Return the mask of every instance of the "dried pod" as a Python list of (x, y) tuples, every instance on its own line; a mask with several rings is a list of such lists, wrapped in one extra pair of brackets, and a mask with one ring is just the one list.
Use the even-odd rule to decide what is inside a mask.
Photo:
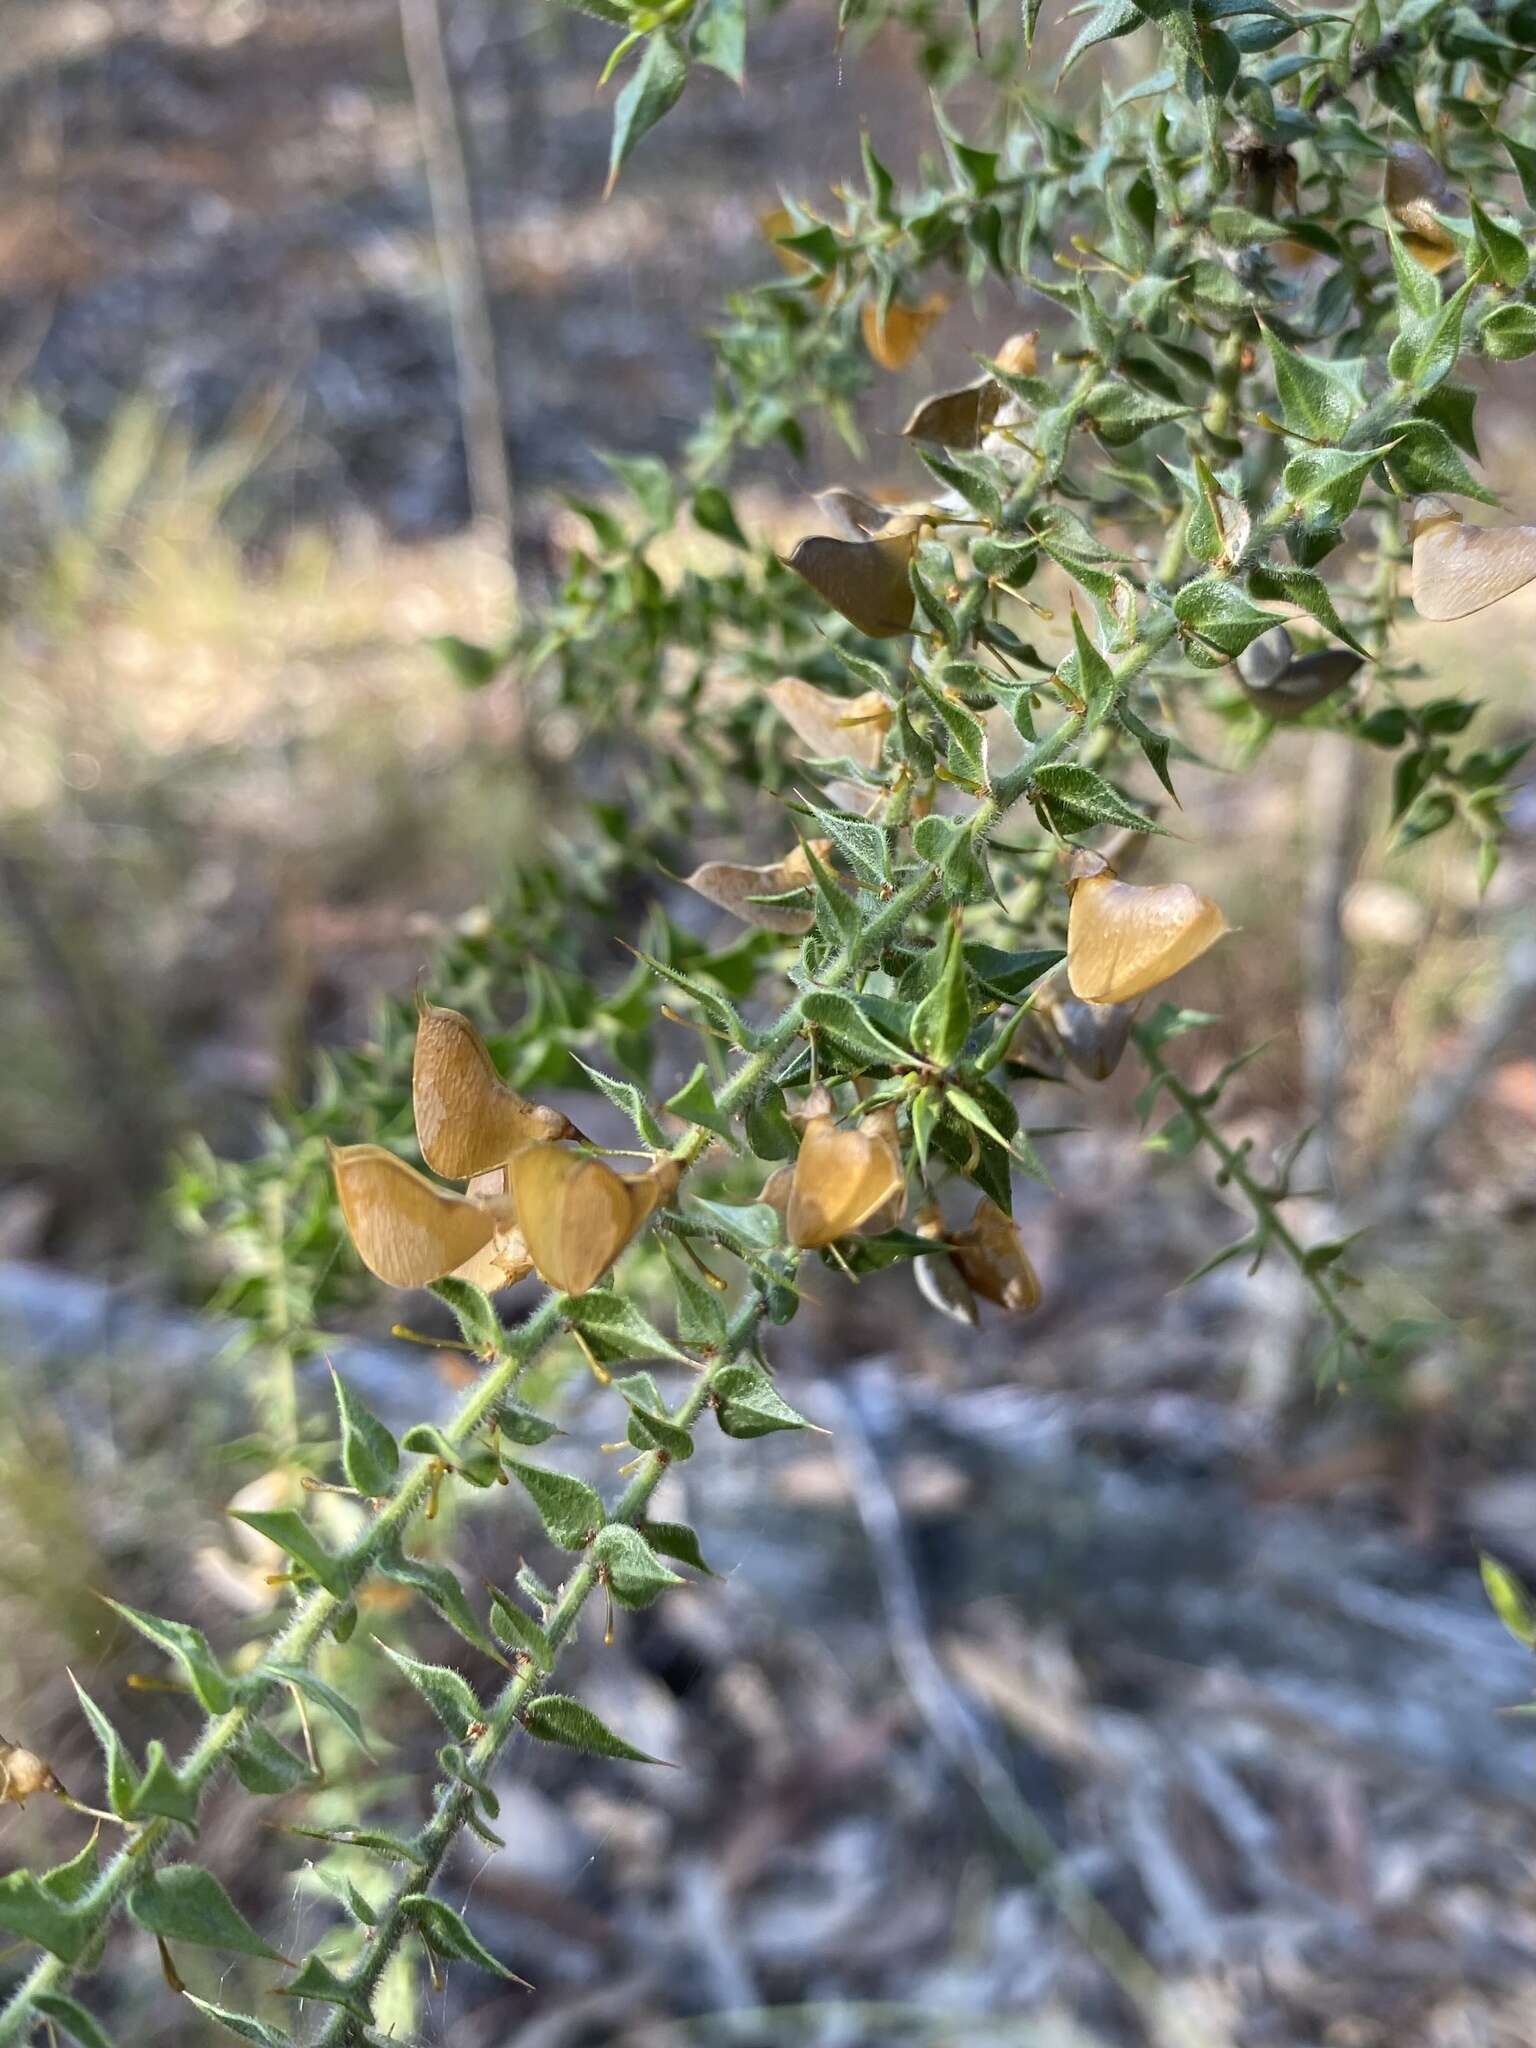
[[(954, 1258), (947, 1254), (939, 1257), (919, 1257), (912, 1262), (915, 1281), (920, 1293), (929, 1304), (950, 1319), (969, 1327), (975, 1327), (979, 1320), (979, 1310), (975, 1296)], [(936, 1242), (945, 1242), (945, 1231), (938, 1205), (930, 1200), (917, 1213), (913, 1223), (917, 1234)]]
[(1069, 992), (1052, 989), (1042, 997), (1039, 1007), (1048, 1020), (1067, 1059), (1090, 1080), (1106, 1080), (1116, 1071), (1125, 1051), (1137, 1006), (1133, 1003), (1103, 1004), (1085, 1001)]
[(1031, 376), (1036, 375), (1038, 364), (1038, 330), (1027, 330), (1009, 336), (993, 358), (999, 368), (1012, 375)]
[(498, 1225), (511, 1225), (510, 1203), (476, 1200), (439, 1187), (383, 1147), (367, 1144), (330, 1148), (331, 1165), (344, 1218), (360, 1257), (369, 1270), (390, 1285), (404, 1288), (424, 1286), (464, 1267), (491, 1243)]
[(418, 1026), (413, 1067), (413, 1103), (417, 1137), (426, 1165), (448, 1178), (465, 1179), (497, 1165), (524, 1143), (555, 1141), (580, 1135), (563, 1113), (528, 1101), (501, 1081), (484, 1041), (473, 1023), (458, 1011), (434, 1005), (418, 993)]
[(787, 1220), (788, 1211), (793, 1182), (794, 1168), (791, 1163), (784, 1163), (776, 1167), (765, 1182), (757, 1197), (757, 1201), (774, 1209), (782, 1220)]
[(1351, 682), (1363, 664), (1363, 657), (1349, 650), (1340, 648), (1322, 649), (1294, 660), (1274, 682), (1257, 686), (1242, 680), (1243, 691), (1252, 705), (1266, 717), (1279, 724), (1297, 720)]
[(860, 767), (871, 771), (879, 765), (885, 736), (893, 721), (892, 704), (878, 691), (872, 690), (851, 698), (839, 697), (797, 678), (784, 678), (767, 688), (766, 695), (815, 758), (850, 758)]
[(1439, 162), (1421, 144), (1398, 140), (1389, 145), (1384, 184), (1386, 208), (1402, 231), (1406, 248), (1421, 265), (1435, 273), (1449, 266), (1461, 253), (1458, 240), (1438, 216), (1466, 214), (1468, 205), (1463, 195), (1452, 186)]
[(785, 563), (860, 631), (873, 638), (896, 637), (911, 630), (916, 602), (907, 571), (915, 545), (915, 532), (902, 531), (856, 542), (817, 535), (800, 540)]
[(882, 311), (877, 300), (865, 301), (861, 315), (862, 334), (869, 353), (882, 368), (897, 373), (909, 365), (928, 333), (947, 310), (948, 300), (943, 294), (933, 293), (915, 308), (894, 301)]
[(879, 503), (848, 487), (834, 486), (814, 494), (814, 501), (841, 538), (856, 542), (888, 535), (894, 529), (902, 533), (913, 531), (916, 521), (910, 508)]
[(1412, 593), (1415, 610), (1429, 621), (1448, 621), (1467, 616), (1498, 602), (1536, 578), (1536, 526), (1480, 527), (1465, 525), (1459, 512), (1444, 498), (1433, 496), (1416, 499), (1409, 514), (1409, 531), (1413, 544)]
[(62, 1793), (64, 1789), (48, 1764), (31, 1750), (0, 1735), (0, 1804), (11, 1803), (24, 1806), (27, 1799), (42, 1793)]
[(901, 430), (904, 437), (955, 449), (973, 449), (978, 446), (993, 422), (1005, 393), (993, 378), (988, 377), (950, 391), (936, 393), (918, 404)]
[(1069, 870), (1068, 979), (1072, 993), (1083, 1001), (1101, 1004), (1129, 1003), (1164, 982), (1198, 958), (1229, 929), (1219, 906), (1183, 882), (1146, 886), (1123, 883), (1100, 856), (1078, 852)]
[[(687, 886), (740, 919), (756, 927), (790, 935), (803, 935), (815, 925), (815, 911), (809, 908), (796, 908), (758, 900), (786, 894), (809, 884), (813, 876), (805, 845), (800, 845), (777, 863), (760, 867), (741, 866), (722, 862), (705, 863), (684, 879)], [(831, 848), (831, 840), (822, 839), (812, 842), (817, 857), (824, 860)]]
[(508, 1170), (521, 1235), (534, 1268), (547, 1284), (573, 1296), (586, 1292), (609, 1268), (657, 1208), (672, 1198), (682, 1173), (676, 1161), (662, 1157), (640, 1176), (622, 1177), (602, 1161), (567, 1146), (532, 1145), (512, 1155)]
[[(886, 1147), (900, 1170), (900, 1144), (898, 1118), (894, 1105), (886, 1104), (869, 1113), (860, 1126), (862, 1132)], [(906, 1207), (906, 1189), (904, 1176), (888, 1198), (857, 1227), (861, 1236), (878, 1236), (896, 1227), (902, 1220)]]
[(521, 1233), (515, 1226), (496, 1229), (490, 1242), (453, 1272), (452, 1277), (469, 1282), (490, 1293), (515, 1284), (534, 1270), (533, 1260)]
[(822, 1249), (865, 1224), (904, 1194), (904, 1177), (900, 1152), (886, 1129), (841, 1128), (827, 1112), (810, 1115), (793, 1169), (786, 1223), (789, 1242), (802, 1249)]
[(969, 1225), (951, 1239), (953, 1255), (966, 1282), (974, 1293), (1012, 1313), (1027, 1314), (1037, 1307), (1041, 1299), (1040, 1283), (1013, 1221), (985, 1195), (978, 1202)]
[(1294, 644), (1288, 629), (1282, 624), (1260, 634), (1237, 658), (1237, 667), (1243, 683), (1258, 688), (1263, 688), (1277, 681), (1294, 658)]

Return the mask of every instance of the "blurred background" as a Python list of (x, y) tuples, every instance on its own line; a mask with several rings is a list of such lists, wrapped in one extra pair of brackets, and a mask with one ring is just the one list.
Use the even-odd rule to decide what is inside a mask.
[[(1330, 1198), (1293, 1205), (1307, 1239), (1357, 1230), (1371, 1314), (1404, 1333), (1401, 1369), (1319, 1391), (1305, 1297), (1276, 1266), (1183, 1278), (1247, 1225), (1200, 1164), (1146, 1149), (1129, 1072), (1051, 1098), (1053, 1194), (1020, 1196), (1046, 1302), (1035, 1318), (960, 1331), (920, 1303), (906, 1272), (854, 1288), (829, 1271), (771, 1348), (789, 1395), (829, 1435), (711, 1444), (669, 1487), (720, 1576), (577, 1646), (571, 1687), (674, 1772), (513, 1751), (498, 1777), (506, 1850), (462, 1844), (447, 1889), (533, 1997), (459, 1967), (391, 1974), (393, 2036), (471, 2048), (726, 2044), (1514, 2048), (1536, 2040), (1536, 1739), (1517, 1717), (1530, 1671), (1479, 1592), (1477, 1549), (1536, 1570), (1536, 781), (1516, 790), (1509, 853), (1486, 895), (1457, 836), (1389, 850), (1386, 758), (1293, 730), (1237, 781), (1238, 736), (1215, 720), (1182, 783), (1180, 873), (1214, 888), (1240, 932), (1179, 989), (1221, 1022), (1174, 1051), (1195, 1078), (1262, 1040), (1223, 1114), (1262, 1162), (1312, 1127)], [(94, 1801), (100, 1766), (67, 1684), (71, 1666), (139, 1746), (195, 1728), (94, 1594), (193, 1619), (223, 1648), (254, 1631), (271, 1596), (223, 1520), (291, 1370), (305, 1409), (324, 1409), (318, 1345), (285, 1337), (284, 1316), (323, 1301), (330, 1352), (392, 1423), (452, 1403), (453, 1355), (389, 1341), (399, 1304), (288, 1272), (292, 1219), (228, 1197), (221, 1163), (287, 1159), (351, 1045), (397, 1060), (413, 981), (448, 948), (518, 951), (531, 874), (570, 857), (561, 810), (524, 775), (513, 692), (466, 689), (435, 641), (504, 639), (518, 602), (505, 541), (472, 487), (420, 96), (395, 0), (2, 0), (0, 51), (0, 1725)], [(787, 189), (813, 200), (856, 168), (860, 122), (902, 175), (933, 137), (907, 34), (838, 49), (824, 0), (789, 0), (760, 27), (743, 91), (706, 72), (603, 202), (612, 96), (594, 91), (612, 33), (540, 0), (440, 0), (481, 225), (524, 596), (537, 596), (571, 540), (560, 491), (613, 492), (600, 450), (675, 456), (710, 390), (709, 331), (724, 295), (772, 270), (759, 219)], [(839, 479), (912, 489), (915, 464), (893, 431), (917, 395), (970, 374), (970, 349), (1040, 310), (1002, 301), (955, 310), (910, 370), (858, 402), (870, 454), (857, 477), (836, 444), (750, 460), (736, 502), (755, 534), (806, 530), (809, 492)], [(220, 1787), (202, 1849), (252, 1918), (288, 1950), (320, 1938), (340, 1874), (377, 1885), (379, 1870), (259, 1825), (251, 1801)], [(356, 1646), (336, 1658), (387, 1739), (371, 1761), (321, 1731), (333, 1789), (283, 1803), (291, 1822), (420, 1812), (433, 1743), (415, 1701)], [(1533, 593), (1410, 642), (1429, 684), (1475, 689), (1489, 747), (1536, 734)], [(120, 2041), (200, 2042), (208, 2027), (165, 1989), (152, 1945), (119, 1930), (91, 2000)], [(468, 1582), (510, 1579), (536, 1528), (501, 1494), (448, 1503), (429, 1540)], [(1516, 517), (1536, 518), (1528, 397), (1507, 365), (1480, 418), (1488, 478)], [(570, 1358), (550, 1370), (574, 1466), (611, 1476), (614, 1420)], [(68, 1854), (84, 1823), (43, 1805), (0, 1808), (0, 1868)], [(192, 1989), (285, 2018), (267, 1972), (189, 1955)], [(428, 1648), (487, 1678), (450, 1636)]]

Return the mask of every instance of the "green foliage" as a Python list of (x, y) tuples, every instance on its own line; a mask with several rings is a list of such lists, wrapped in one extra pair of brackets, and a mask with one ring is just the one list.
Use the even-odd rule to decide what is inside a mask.
[[(764, 249), (764, 281), (726, 304), (709, 404), (680, 463), (614, 456), (608, 497), (569, 501), (576, 528), (555, 588), (494, 648), (445, 634), (437, 646), (466, 690), (501, 677), (596, 744), (569, 773), (558, 850), (517, 870), (492, 913), (439, 949), (430, 986), (481, 1030), (490, 1068), (521, 1095), (585, 1092), (597, 1120), (616, 1110), (653, 1158), (651, 1181), (607, 1179), (568, 1216), (518, 1216), (545, 1263), (608, 1232), (591, 1286), (523, 1309), (446, 1268), (434, 1281), (477, 1374), (456, 1417), (421, 1416), (394, 1437), (337, 1375), (334, 1422), (299, 1413), (293, 1367), (323, 1350), (329, 1312), (377, 1294), (340, 1221), (327, 1148), (366, 1142), (412, 1162), (414, 1013), (403, 993), (380, 1006), (367, 1047), (323, 1059), (311, 1089), (240, 1166), (191, 1147), (171, 1191), (181, 1221), (217, 1246), (247, 1356), (285, 1368), (256, 1404), (273, 1468), (354, 1499), (238, 1511), (289, 1560), (270, 1640), (239, 1662), (181, 1622), (115, 1609), (174, 1664), (207, 1722), (184, 1756), (149, 1741), (140, 1770), (100, 1706), (79, 1692), (126, 1845), (113, 1856), (0, 1879), (0, 1926), (44, 1953), (0, 2024), (0, 2045), (38, 2017), (92, 2048), (101, 2032), (62, 1989), (119, 1912), (155, 1938), (276, 1959), (212, 1876), (186, 1857), (205, 1787), (226, 1762), (250, 1798), (291, 1800), (294, 1832), (379, 1863), (388, 1895), (338, 1894), (360, 1954), (298, 1957), (286, 1992), (325, 2008), (314, 2037), (329, 2048), (360, 2038), (384, 1964), (408, 1947), (504, 1970), (431, 1887), (462, 1827), (488, 1829), (496, 1760), (525, 1737), (620, 1761), (651, 1761), (550, 1680), (588, 1599), (639, 1609), (707, 1569), (696, 1532), (648, 1513), (672, 1464), (727, 1454), (700, 1419), (736, 1441), (811, 1427), (774, 1381), (764, 1344), (796, 1312), (805, 1257), (873, 1276), (942, 1250), (973, 1272), (984, 1299), (1007, 1306), (1014, 1172), (1044, 1177), (1034, 1045), (1068, 1042), (1052, 1019), (1096, 876), (1076, 873), (1070, 908), (1059, 863), (1167, 829), (1197, 712), (1226, 721), (1246, 759), (1272, 728), (1233, 683), (1277, 623), (1371, 664), (1305, 720), (1392, 760), (1384, 830), (1399, 845), (1453, 832), (1485, 885), (1497, 862), (1519, 738), (1469, 732), (1478, 704), (1422, 690), (1392, 652), (1408, 500), (1429, 492), (1479, 500), (1476, 394), (1536, 345), (1529, 244), (1536, 178), (1521, 11), (1420, 0), (1333, 12), (1109, 1), (1080, 10), (1055, 88), (1023, 67), (1044, 6), (1029, 0), (1017, 29), (970, 9), (845, 0), (839, 26), (851, 40), (911, 26), (936, 100), (932, 148), (905, 183), (864, 142), (861, 174), (834, 198), (792, 197)], [(742, 457), (771, 446), (803, 460), (815, 424), (861, 453), (858, 402), (924, 338), (946, 296), (1048, 309), (908, 420), (912, 489), (899, 515), (845, 489), (838, 533), (781, 562), (731, 497)], [(1162, 1002), (1135, 1027), (1149, 1145), (1167, 1160), (1203, 1158), (1249, 1210), (1245, 1232), (1209, 1260), (1287, 1258), (1316, 1302), (1322, 1373), (1342, 1376), (1386, 1355), (1352, 1291), (1354, 1245), (1300, 1238), (1287, 1218), (1300, 1141), (1262, 1170), (1221, 1125), (1234, 1064), (1193, 1086), (1174, 1047), (1208, 1019)], [(393, 1646), (392, 1710), (446, 1727), (436, 1804), (416, 1832), (304, 1813), (312, 1728), (366, 1745), (376, 1687), (329, 1661), (379, 1580), (407, 1589), (455, 1651), (495, 1662), (489, 1679)], [(700, 66), (741, 82), (752, 22), (741, 0), (652, 8), (579, 0), (616, 31), (610, 180), (646, 159)], [(687, 916), (662, 886), (722, 835), (747, 864), (744, 817), (769, 820), (777, 860), (802, 845), (793, 887), (750, 895), (740, 930)], [(479, 1615), (427, 1523), (504, 1501), (555, 1548)], [(600, 1383), (591, 1396), (628, 1460), (622, 1492), (560, 1468), (546, 1352), (580, 1348)], [(1434, 138), (1448, 184), (1417, 209), (1393, 202), (1382, 165), (1406, 131)], [(1489, 1598), (1521, 1642), (1536, 1634), (1526, 1594), (1489, 1560)], [(1143, 67), (1110, 92), (1096, 53), (1135, 34)], [(281, 2028), (192, 1999), (218, 2027), (271, 2048)], [(933, 1225), (917, 1200), (952, 1188), (979, 1221)], [(810, 690), (803, 731), (768, 685)], [(1177, 877), (1183, 820), (1158, 851)]]

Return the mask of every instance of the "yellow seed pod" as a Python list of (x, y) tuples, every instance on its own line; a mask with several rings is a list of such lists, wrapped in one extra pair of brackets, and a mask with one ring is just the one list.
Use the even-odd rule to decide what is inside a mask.
[(851, 540), (815, 535), (802, 539), (784, 561), (822, 598), (870, 638), (898, 637), (911, 629), (916, 602), (907, 570), (915, 548), (916, 529), (902, 518), (870, 539)]
[[(703, 864), (684, 879), (687, 886), (738, 918), (759, 928), (791, 935), (805, 934), (815, 923), (815, 910), (766, 903), (757, 899), (785, 894), (810, 883), (812, 874), (805, 846), (799, 843), (793, 851), (775, 864), (755, 867), (716, 862)], [(831, 847), (831, 840), (812, 841), (817, 857), (824, 860)]]
[(894, 1202), (904, 1202), (904, 1177), (900, 1153), (887, 1129), (840, 1128), (828, 1112), (809, 1116), (793, 1170), (786, 1220), (788, 1241), (801, 1249), (822, 1249), (865, 1224)]
[(985, 1195), (978, 1202), (969, 1225), (951, 1239), (956, 1264), (974, 1293), (1010, 1312), (1026, 1314), (1036, 1309), (1041, 1299), (1040, 1283), (1012, 1219)]
[(519, 1231), (535, 1270), (547, 1284), (573, 1296), (586, 1292), (609, 1268), (655, 1210), (674, 1195), (682, 1172), (676, 1161), (660, 1157), (645, 1174), (625, 1178), (594, 1157), (563, 1145), (522, 1147), (508, 1162), (510, 1187), (516, 1206)]
[(942, 293), (933, 293), (915, 308), (895, 301), (882, 311), (877, 300), (866, 300), (861, 313), (861, 328), (866, 347), (877, 364), (893, 373), (905, 369), (917, 353), (927, 335), (947, 310), (948, 300)]
[(893, 721), (892, 705), (877, 689), (849, 698), (839, 697), (797, 678), (784, 678), (768, 687), (765, 694), (813, 756), (821, 758), (850, 758), (863, 769), (872, 770), (879, 765), (885, 736)]
[(366, 1145), (330, 1148), (331, 1164), (343, 1215), (357, 1251), (368, 1269), (389, 1285), (404, 1288), (425, 1286), (463, 1267), (491, 1243), (499, 1220), (510, 1222), (510, 1216), (499, 1217), (495, 1206), (440, 1188), (383, 1147)]
[(1071, 901), (1068, 924), (1067, 976), (1072, 993), (1084, 1002), (1110, 1005), (1131, 1002), (1169, 979), (1208, 950), (1229, 928), (1220, 907), (1184, 882), (1145, 886), (1123, 883), (1100, 856), (1080, 852), (1074, 856), (1068, 879)]
[(999, 368), (1010, 374), (1022, 376), (1036, 375), (1038, 364), (1038, 330), (1029, 330), (1010, 335), (993, 357)]
[[(975, 1327), (979, 1320), (979, 1310), (975, 1296), (953, 1255), (917, 1258), (912, 1263), (915, 1282), (920, 1293), (929, 1304), (950, 1319), (968, 1327)], [(914, 1228), (917, 1234), (936, 1242), (945, 1242), (946, 1233), (938, 1204), (930, 1200), (921, 1207), (914, 1218)]]
[(1466, 214), (1468, 202), (1451, 184), (1439, 163), (1424, 146), (1407, 140), (1390, 143), (1384, 177), (1384, 199), (1388, 211), (1401, 230), (1406, 248), (1419, 264), (1433, 273), (1445, 269), (1462, 253), (1457, 238), (1438, 216)]
[(794, 1168), (791, 1163), (784, 1163), (776, 1167), (765, 1182), (757, 1197), (757, 1201), (774, 1209), (784, 1222), (787, 1218), (793, 1182)]
[(530, 1142), (550, 1142), (578, 1135), (563, 1113), (528, 1101), (502, 1083), (481, 1034), (467, 1017), (452, 1009), (436, 1006), (418, 993), (418, 1027), (413, 1067), (413, 1101), (417, 1138), (427, 1166), (450, 1179), (465, 1179), (504, 1162), (517, 1147)]
[[(900, 1174), (901, 1160), (898, 1116), (893, 1104), (884, 1104), (866, 1116), (859, 1127), (862, 1133), (887, 1148)], [(905, 1214), (907, 1197), (905, 1178), (903, 1173), (900, 1183), (888, 1198), (858, 1226), (858, 1235), (877, 1236), (897, 1227)], [(861, 1094), (866, 1092), (864, 1083), (855, 1083)]]
[(11, 1803), (24, 1806), (27, 1799), (45, 1792), (62, 1793), (64, 1789), (50, 1767), (42, 1758), (24, 1746), (0, 1736), (0, 1804)]
[(1466, 525), (1458, 511), (1444, 498), (1433, 496), (1415, 500), (1409, 516), (1409, 533), (1413, 543), (1412, 594), (1415, 611), (1428, 620), (1440, 622), (1463, 618), (1490, 606), (1536, 579), (1536, 525), (1484, 528)]

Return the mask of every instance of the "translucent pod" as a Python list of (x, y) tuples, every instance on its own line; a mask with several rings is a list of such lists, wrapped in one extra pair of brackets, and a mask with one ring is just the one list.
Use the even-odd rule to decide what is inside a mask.
[(1067, 880), (1070, 894), (1067, 971), (1071, 993), (1086, 1002), (1111, 1005), (1131, 1002), (1166, 981), (1207, 951), (1229, 928), (1220, 907), (1184, 882), (1137, 886), (1122, 882), (1101, 856), (1080, 851), (1074, 855)]
[(1536, 578), (1536, 526), (1475, 527), (1465, 524), (1459, 511), (1443, 497), (1427, 496), (1414, 501), (1409, 514), (1409, 534), (1413, 544), (1412, 594), (1415, 610), (1425, 619), (1441, 622), (1458, 619), (1493, 605)]
[(580, 1135), (568, 1118), (558, 1111), (529, 1101), (502, 1082), (483, 1039), (470, 1019), (454, 1009), (437, 1006), (418, 993), (418, 1024), (412, 1078), (414, 1116), (418, 1141), (427, 1166), (450, 1179), (467, 1179), (504, 1162), (518, 1146), (531, 1142), (551, 1142)]
[(766, 689), (769, 700), (815, 758), (850, 758), (860, 767), (871, 771), (880, 764), (885, 736), (893, 721), (892, 704), (876, 689), (847, 699), (796, 678), (783, 678)]
[(516, 1206), (517, 1226), (533, 1266), (547, 1284), (573, 1296), (586, 1292), (610, 1267), (658, 1208), (673, 1197), (682, 1175), (679, 1163), (663, 1155), (639, 1176), (621, 1176), (602, 1161), (565, 1145), (532, 1145), (514, 1154), (508, 1165), (510, 1187)]

